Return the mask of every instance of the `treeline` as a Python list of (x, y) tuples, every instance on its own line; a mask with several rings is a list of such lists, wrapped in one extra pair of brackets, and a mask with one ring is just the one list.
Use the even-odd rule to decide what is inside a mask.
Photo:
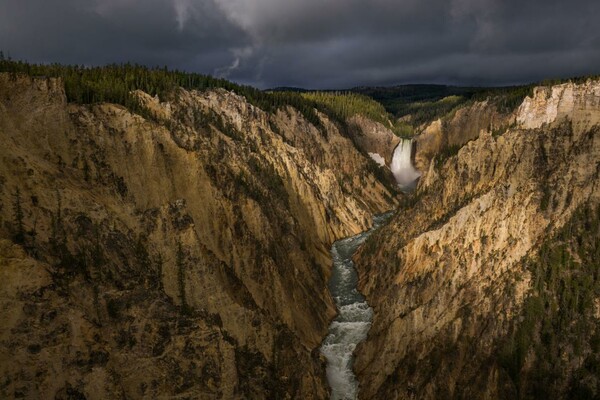
[(301, 97), (316, 103), (323, 108), (329, 111), (329, 114), (335, 114), (337, 119), (345, 121), (353, 116), (360, 114), (372, 120), (380, 123), (390, 129), (399, 136), (410, 136), (413, 130), (405, 124), (401, 122), (394, 121), (394, 117), (390, 115), (382, 104), (367, 96), (359, 93), (336, 91), (315, 91), (313, 92), (303, 92)]
[(523, 102), (524, 98), (528, 96), (532, 97), (534, 88), (538, 86), (544, 86), (548, 87), (565, 83), (571, 82), (575, 84), (582, 84), (590, 79), (595, 80), (600, 79), (600, 75), (591, 75), (562, 79), (547, 79), (540, 82), (525, 85), (490, 88), (475, 93), (471, 98), (476, 101), (490, 100), (497, 107), (500, 112), (510, 112), (514, 110)]
[(494, 104), (500, 112), (507, 113), (512, 111), (521, 104), (524, 98), (531, 95), (535, 85), (490, 88), (456, 87), (433, 85), (410, 85), (393, 88), (361, 89), (366, 93), (370, 93), (374, 99), (382, 103), (389, 112), (398, 118), (409, 116), (408, 121), (415, 127), (433, 121), (446, 115), (459, 107), (464, 106), (475, 101), (482, 101), (487, 100)]
[(406, 115), (410, 115), (410, 120), (414, 126), (418, 126), (422, 124), (430, 122), (443, 117), (460, 107), (462, 107), (477, 101), (488, 101), (495, 106), (498, 111), (502, 113), (509, 113), (515, 110), (523, 101), (525, 97), (533, 95), (533, 88), (538, 85), (531, 85), (508, 87), (486, 88), (464, 88), (463, 95), (450, 95), (437, 100), (404, 103), (406, 102), (399, 102), (394, 104), (397, 116), (401, 117)]
[(328, 107), (343, 119), (347, 119), (355, 115), (360, 114), (365, 116), (386, 126), (390, 126), (389, 116), (386, 110), (381, 104), (366, 96), (360, 94), (348, 92), (332, 92), (317, 91), (311, 92), (301, 93), (304, 98)]
[[(410, 85), (402, 85), (390, 87), (360, 87), (352, 89), (353, 92), (359, 93), (370, 97), (383, 105), (388, 112), (398, 118), (408, 115), (420, 120), (425, 120), (441, 114), (435, 110), (447, 107), (447, 102), (439, 102), (443, 99), (450, 97), (454, 97), (463, 101), (472, 97), (481, 88), (467, 87), (460, 87), (441, 85), (417, 84)], [(420, 112), (422, 115), (415, 115)]]
[(461, 96), (452, 95), (436, 101), (407, 103), (397, 105), (397, 112), (400, 117), (409, 115), (410, 117), (409, 121), (415, 127), (428, 122), (433, 121), (446, 115), (458, 107), (465, 104), (467, 100), (465, 97)]
[(600, 79), (599, 75), (560, 79), (551, 79), (536, 83), (524, 85), (497, 87), (464, 87), (420, 84), (414, 85), (402, 85), (391, 87), (358, 87), (350, 91), (367, 96), (382, 104), (385, 110), (397, 118), (409, 116), (410, 123), (415, 127), (442, 117), (451, 112), (458, 107), (466, 105), (470, 102), (487, 100), (494, 104), (500, 112), (507, 113), (514, 111), (522, 102), (526, 96), (532, 96), (534, 86), (550, 86), (570, 82), (579, 84), (585, 82), (589, 79)]
[[(243, 96), (252, 104), (268, 112), (276, 111), (279, 107), (290, 106), (296, 108), (313, 125), (320, 127), (321, 123), (315, 110), (319, 104), (302, 97), (298, 92), (267, 92), (248, 86), (239, 85), (232, 82), (207, 75), (157, 67), (152, 68), (135, 64), (114, 64), (98, 67), (89, 67), (73, 65), (49, 64), (34, 64), (5, 58), (0, 51), (0, 72), (10, 73), (14, 75), (23, 74), (35, 77), (55, 77), (63, 80), (68, 101), (80, 104), (89, 104), (105, 102), (120, 104), (137, 113), (146, 114), (146, 110), (142, 108), (137, 99), (131, 92), (135, 90), (140, 90), (164, 100), (179, 87), (189, 90), (205, 90), (215, 88), (223, 88)], [(320, 111), (330, 114), (328, 108)]]

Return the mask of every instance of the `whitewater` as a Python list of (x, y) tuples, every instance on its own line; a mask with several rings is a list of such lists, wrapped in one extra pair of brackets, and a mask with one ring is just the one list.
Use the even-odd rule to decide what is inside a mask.
[(361, 244), (369, 237), (371, 233), (391, 217), (392, 211), (375, 217), (372, 229), (355, 236), (336, 241), (332, 247), (333, 269), (329, 284), (329, 288), (338, 309), (338, 314), (329, 327), (329, 333), (321, 347), (321, 353), (327, 358), (327, 376), (331, 391), (331, 400), (357, 400), (358, 382), (353, 371), (354, 358), (353, 353), (357, 345), (365, 339), (370, 328), (373, 315), (373, 311), (357, 288), (358, 280), (358, 275), (352, 260), (353, 255)]
[(398, 184), (402, 190), (407, 191), (413, 190), (420, 175), (419, 171), (414, 168), (411, 161), (413, 142), (409, 139), (402, 139), (396, 147), (394, 151), (390, 168)]

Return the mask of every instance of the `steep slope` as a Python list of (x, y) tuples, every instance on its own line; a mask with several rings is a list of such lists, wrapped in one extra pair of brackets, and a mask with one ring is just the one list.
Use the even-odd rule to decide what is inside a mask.
[(600, 182), (600, 82), (592, 81), (579, 85), (569, 84), (537, 89), (534, 98), (527, 98), (513, 117), (517, 125), (498, 131), (483, 129), (454, 155), (450, 154), (437, 163), (428, 155), (421, 155), (422, 164), (429, 163), (414, 196), (401, 207), (390, 224), (374, 234), (361, 249), (355, 261), (359, 270), (361, 287), (375, 313), (368, 339), (358, 349), (356, 368), (361, 384), (361, 398), (490, 398), (594, 398), (600, 394), (597, 371), (599, 350), (600, 284), (598, 269)]
[(459, 109), (443, 118), (438, 119), (427, 125), (414, 140), (416, 149), (414, 160), (415, 166), (422, 171), (427, 170), (432, 159), (437, 156), (438, 160), (454, 153), (467, 142), (477, 138), (482, 130), (486, 131), (491, 130), (494, 134), (502, 133), (510, 126), (514, 126), (515, 116), (511, 113), (500, 113), (492, 102), (487, 100), (475, 102)]
[(372, 174), (372, 163), (323, 115), (318, 129), (290, 106), (271, 115), (249, 104), (244, 97), (219, 89), (202, 92), (177, 90), (164, 103), (139, 91), (137, 95), (153, 118), (146, 119), (114, 104), (75, 105), (67, 102), (61, 80), (0, 74), (0, 249), (0, 320), (0, 397), (47, 398), (326, 398), (328, 391), (318, 347), (335, 312), (327, 287), (330, 265), (329, 246), (335, 239), (367, 229), (372, 215), (394, 207), (394, 198)]
[(384, 160), (386, 165), (390, 165), (392, 160), (392, 156), (395, 148), (401, 140), (398, 136), (394, 135), (392, 131), (380, 123), (369, 119), (361, 115), (355, 115), (350, 118), (348, 122), (349, 128), (354, 141), (358, 148), (371, 155), (378, 155)]

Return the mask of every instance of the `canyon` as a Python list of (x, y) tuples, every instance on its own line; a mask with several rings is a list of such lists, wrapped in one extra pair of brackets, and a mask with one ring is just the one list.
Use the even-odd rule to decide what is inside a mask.
[[(189, 398), (330, 399), (328, 332), (347, 321), (336, 305), (359, 312), (361, 330), (348, 351), (334, 354), (353, 369), (350, 398), (373, 399), (508, 398), (592, 398), (600, 396), (600, 329), (599, 233), (600, 209), (600, 80), (537, 87), (515, 110), (500, 109), (492, 99), (464, 103), (452, 112), (418, 127), (410, 140), (397, 137), (390, 126), (358, 114), (341, 123), (317, 108), (318, 123), (290, 105), (267, 111), (225, 87), (197, 90), (178, 88), (167, 96), (153, 96), (138, 89), (134, 94), (146, 114), (109, 102), (86, 104), (68, 102), (62, 79), (0, 73), (0, 320), (0, 398)], [(340, 281), (332, 261), (356, 268), (357, 296), (340, 302), (330, 282)], [(391, 211), (388, 221), (374, 227), (372, 217)]]
[[(169, 396), (200, 398), (327, 398), (324, 361), (318, 350), (336, 310), (327, 288), (330, 266), (329, 247), (334, 240), (361, 232), (369, 227), (372, 215), (393, 208), (396, 199), (369, 171), (371, 162), (322, 115), (323, 126), (317, 129), (291, 107), (270, 115), (249, 104), (245, 98), (222, 89), (200, 92), (179, 90), (168, 103), (140, 92), (136, 94), (157, 117), (158, 122), (141, 117), (118, 105), (103, 103), (86, 106), (67, 103), (62, 82), (54, 78), (13, 77), (2, 73), (0, 83), (2, 253), (0, 272), (2, 283), (0, 350), (1, 397), (58, 398), (80, 395), (89, 398), (130, 398)], [(22, 216), (15, 223), (14, 208), (18, 207)], [(22, 234), (19, 246), (9, 239)], [(15, 231), (21, 223), (24, 232)]]

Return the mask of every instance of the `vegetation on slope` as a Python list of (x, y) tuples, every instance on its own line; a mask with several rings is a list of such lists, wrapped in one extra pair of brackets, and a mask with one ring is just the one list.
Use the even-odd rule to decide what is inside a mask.
[[(243, 96), (252, 104), (268, 112), (272, 112), (283, 106), (292, 106), (302, 113), (307, 120), (317, 127), (321, 127), (321, 122), (315, 110), (320, 104), (309, 100), (294, 92), (265, 92), (249, 86), (242, 86), (226, 80), (205, 75), (161, 68), (150, 68), (135, 64), (115, 64), (99, 67), (88, 67), (72, 65), (48, 64), (35, 64), (7, 59), (0, 53), (0, 72), (7, 72), (14, 75), (21, 74), (39, 77), (57, 77), (63, 80), (68, 101), (80, 104), (87, 104), (103, 102), (109, 102), (123, 105), (132, 111), (148, 117), (152, 117), (139, 103), (131, 91), (140, 90), (164, 100), (178, 87), (190, 90), (205, 90), (215, 88), (223, 88)], [(336, 116), (327, 109), (320, 109), (337, 121)]]
[(464, 87), (422, 84), (387, 87), (360, 87), (352, 89), (352, 92), (368, 96), (382, 104), (387, 111), (398, 119), (403, 117), (415, 127), (442, 117), (456, 109), (471, 102), (488, 100), (497, 107), (498, 111), (502, 113), (509, 113), (518, 107), (526, 96), (531, 96), (534, 86), (550, 86), (567, 82), (582, 83), (591, 78), (598, 78), (598, 75), (565, 79), (555, 79), (524, 85), (497, 87)]
[[(600, 399), (600, 330), (596, 304), (600, 296), (600, 208), (585, 207), (578, 210), (567, 224), (554, 236), (543, 243), (538, 256), (528, 262), (534, 288), (524, 303), (522, 314), (510, 331), (509, 337), (499, 350), (499, 357), (501, 365), (513, 381), (519, 398), (524, 399), (564, 397), (582, 399)], [(574, 373), (565, 374), (566, 370)]]
[(310, 92), (302, 93), (303, 97), (319, 104), (324, 104), (339, 115), (345, 119), (349, 118), (357, 114), (361, 114), (373, 120), (386, 125), (390, 124), (388, 113), (381, 104), (366, 96), (349, 92), (324, 92)]
[(471, 102), (488, 100), (495, 104), (500, 112), (510, 112), (520, 105), (525, 96), (532, 94), (532, 90), (535, 85), (530, 85), (488, 88), (482, 87), (459, 87), (440, 85), (405, 85), (386, 88), (356, 88), (352, 91), (369, 96), (383, 105), (386, 110), (398, 118), (402, 118), (408, 121), (415, 127), (442, 117), (446, 115), (459, 107), (464, 106)]
[(360, 87), (352, 89), (353, 92), (363, 94), (372, 98), (382, 104), (388, 112), (399, 118), (411, 114), (415, 114), (420, 107), (410, 107), (411, 104), (421, 104), (421, 107), (425, 108), (447, 97), (452, 96), (463, 98), (470, 98), (477, 90), (477, 88), (459, 87), (440, 85), (414, 84), (416, 85), (404, 85), (389, 87)]
[(302, 93), (302, 97), (318, 104), (332, 113), (336, 115), (339, 120), (345, 120), (359, 114), (378, 122), (390, 129), (399, 136), (410, 136), (412, 133), (412, 128), (407, 124), (399, 121), (395, 122), (393, 117), (387, 111), (382, 104), (365, 95), (351, 92), (339, 92), (319, 91), (317, 92), (306, 92)]
[[(346, 120), (356, 114), (361, 114), (388, 127), (397, 135), (405, 137), (413, 135), (414, 128), (448, 114), (468, 102), (488, 100), (494, 103), (500, 112), (510, 112), (520, 104), (525, 96), (530, 95), (535, 85), (491, 88), (461, 87), (438, 85), (405, 85), (392, 87), (356, 88), (346, 92), (306, 92), (298, 89), (265, 91), (206, 75), (156, 67), (152, 68), (135, 64), (114, 64), (98, 67), (52, 64), (35, 64), (7, 59), (0, 51), (0, 72), (41, 77), (57, 77), (63, 80), (68, 101), (80, 104), (109, 102), (123, 105), (132, 111), (152, 119), (152, 114), (140, 104), (133, 91), (140, 90), (165, 101), (179, 87), (189, 90), (202, 90), (222, 88), (243, 96), (252, 104), (268, 112), (273, 112), (282, 107), (290, 106), (298, 110), (311, 123), (320, 129), (321, 123), (316, 110), (325, 114), (344, 128)], [(564, 79), (542, 82), (548, 85), (564, 82)], [(575, 83), (588, 78), (574, 78)]]

